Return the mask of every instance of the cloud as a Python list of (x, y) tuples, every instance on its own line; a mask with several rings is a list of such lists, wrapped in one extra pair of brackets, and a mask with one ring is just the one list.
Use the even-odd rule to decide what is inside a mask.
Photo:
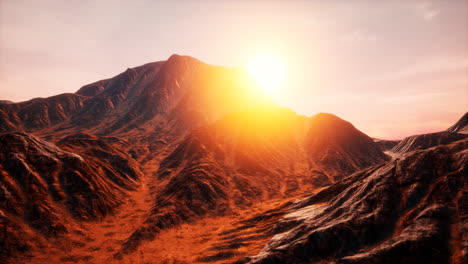
[(420, 3), (417, 8), (418, 10), (418, 12), (422, 18), (423, 19), (427, 21), (430, 21), (437, 17), (439, 15), (440, 11), (435, 8), (430, 2), (423, 2), (425, 3)]

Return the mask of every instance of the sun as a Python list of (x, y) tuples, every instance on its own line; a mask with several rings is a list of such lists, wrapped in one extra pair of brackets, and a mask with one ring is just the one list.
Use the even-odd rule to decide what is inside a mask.
[(246, 69), (252, 76), (260, 88), (269, 95), (274, 97), (278, 95), (283, 84), (285, 80), (285, 66), (282, 60), (278, 57), (271, 55), (258, 55), (251, 59), (246, 65)]

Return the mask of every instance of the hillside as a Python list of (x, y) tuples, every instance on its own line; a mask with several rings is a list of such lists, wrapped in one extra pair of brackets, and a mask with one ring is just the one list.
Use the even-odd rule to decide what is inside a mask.
[(468, 139), (455, 143), (414, 152), (396, 160), (358, 172), (315, 195), (295, 201), (276, 224), (273, 237), (256, 256), (244, 258), (240, 263), (321, 263), (325, 262), (342, 263), (465, 263), (468, 259), (466, 233), (466, 222), (468, 217), (467, 198), (468, 152)]

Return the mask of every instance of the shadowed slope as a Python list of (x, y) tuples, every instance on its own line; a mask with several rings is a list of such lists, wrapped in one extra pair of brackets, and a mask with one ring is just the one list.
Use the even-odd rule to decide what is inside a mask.
[[(64, 208), (77, 219), (84, 220), (99, 219), (106, 215), (114, 213), (115, 209), (121, 204), (128, 191), (135, 189), (140, 174), (135, 164), (129, 157), (97, 138), (81, 136), (85, 140), (93, 140), (92, 144), (85, 146), (79, 144), (80, 138), (64, 140), (59, 147), (28, 134), (22, 133), (0, 134), (0, 202), (3, 215), (2, 225), (10, 241), (3, 245), (2, 250), (6, 256), (15, 255), (15, 247), (22, 245), (10, 240), (26, 235), (27, 226), (46, 237), (55, 237), (69, 231), (63, 217), (67, 215)], [(29, 239), (23, 242), (28, 244), (33, 241)]]

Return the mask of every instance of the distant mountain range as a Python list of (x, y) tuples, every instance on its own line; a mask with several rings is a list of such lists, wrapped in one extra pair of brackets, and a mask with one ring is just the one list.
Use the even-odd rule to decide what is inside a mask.
[(322, 113), (309, 117), (301, 116), (286, 108), (278, 106), (258, 89), (243, 69), (212, 66), (187, 56), (172, 55), (167, 61), (156, 62), (130, 69), (114, 77), (84, 86), (76, 92), (17, 103), (1, 100), (0, 108), (0, 233), (1, 256), (8, 263), (68, 263), (234, 263), (463, 263), (467, 261), (467, 143), (467, 114), (447, 131), (409, 137), (401, 141), (373, 140), (350, 123), (332, 114)]

